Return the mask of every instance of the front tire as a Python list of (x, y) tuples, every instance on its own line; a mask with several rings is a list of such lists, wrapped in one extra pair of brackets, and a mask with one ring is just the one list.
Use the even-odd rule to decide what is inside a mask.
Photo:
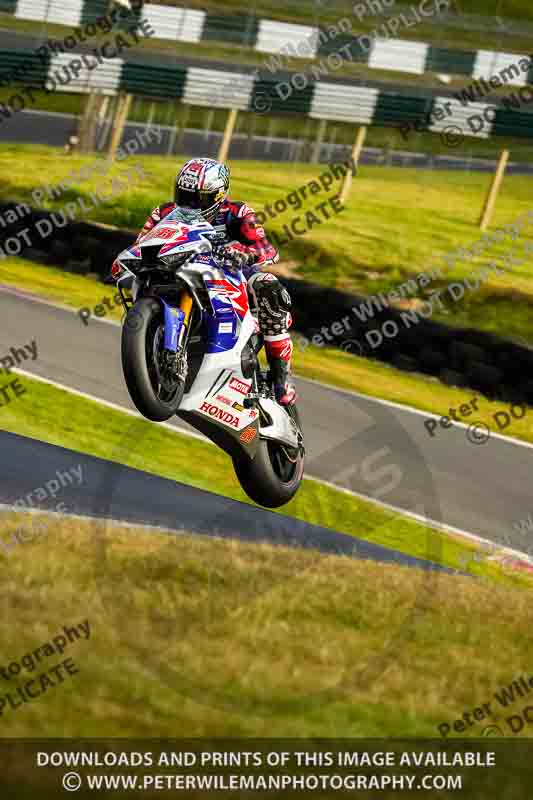
[(305, 457), (303, 447), (294, 452), (290, 452), (282, 445), (273, 441), (262, 439), (259, 443), (255, 456), (252, 460), (245, 456), (234, 458), (234, 468), (238, 479), (243, 489), (250, 498), (259, 505), (269, 508), (278, 508), (288, 503), (296, 494), (303, 478)]
[(160, 345), (162, 339), (164, 326), (164, 315), (160, 305), (152, 298), (142, 298), (128, 311), (122, 329), (122, 367), (128, 391), (137, 409), (149, 420), (159, 422), (168, 420), (176, 413), (183, 397), (185, 386), (184, 382), (176, 378), (173, 382), (162, 376), (162, 368), (159, 360), (162, 352)]

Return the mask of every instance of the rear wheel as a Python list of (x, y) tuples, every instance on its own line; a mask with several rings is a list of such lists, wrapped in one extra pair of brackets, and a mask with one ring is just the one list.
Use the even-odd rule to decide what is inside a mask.
[(124, 322), (122, 332), (122, 365), (127, 388), (136, 407), (150, 421), (165, 421), (172, 417), (178, 409), (184, 393), (185, 381), (176, 376), (175, 371), (174, 356), (164, 350), (164, 315), (161, 306), (152, 298), (142, 298), (129, 310)]
[[(274, 441), (261, 439), (255, 456), (252, 460), (244, 456), (234, 459), (234, 466), (237, 477), (246, 494), (255, 502), (267, 508), (278, 508), (288, 503), (295, 495), (299, 488), (303, 477), (305, 456), (303, 446), (293, 449)], [(297, 409), (292, 407), (291, 414), (299, 424)]]

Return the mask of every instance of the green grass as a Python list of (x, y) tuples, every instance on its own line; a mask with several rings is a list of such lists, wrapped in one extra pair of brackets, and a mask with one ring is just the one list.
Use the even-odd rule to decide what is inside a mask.
[[(333, 737), (439, 737), (437, 726), (492, 698), (492, 694), (521, 673), (529, 676), (533, 618), (529, 593), (517, 588), (450, 576), (429, 579), (418, 571), (282, 548), (185, 536), (172, 536), (77, 521), (50, 522), (45, 533), (0, 558), (3, 577), (2, 665), (19, 659), (58, 634), (64, 626), (90, 621), (90, 638), (73, 641), (61, 658), (70, 657), (80, 673), (16, 710), (6, 709), (2, 718), (4, 737)], [(9, 766), (21, 785), (36, 774), (15, 761)], [(42, 661), (32, 678), (60, 662), (57, 656)], [(465, 736), (480, 736), (484, 724), (476, 724)], [(51, 770), (39, 770), (39, 781), (51, 781)], [(15, 525), (15, 516), (3, 517), (2, 527)], [(30, 529), (30, 524), (19, 515), (17, 523)], [(10, 683), (23, 686), (26, 674)]]
[[(532, 20), (531, 8), (527, 0), (493, 0), (452, 0), (451, 5), (452, 9), (459, 14), (477, 14), (483, 17), (498, 16), (505, 18), (520, 20)], [(259, 12), (259, 17), (266, 17), (273, 16), (280, 19), (294, 19), (310, 21), (316, 19), (314, 3), (307, 0), (300, 2), (296, 0), (290, 0), (280, 8), (279, 0), (262, 0)], [(220, 13), (229, 13), (236, 12), (247, 13), (251, 6), (244, 0), (223, 0), (219, 2), (212, 0), (191, 0), (188, 7), (209, 8), (217, 8)], [(348, 0), (337, 0), (330, 4), (328, 8), (320, 8), (320, 20), (324, 17), (333, 20), (345, 13), (349, 13), (353, 7), (353, 3)], [(396, 5), (401, 12), (402, 6), (410, 5), (410, 0), (396, 0)], [(168, 0), (168, 5), (179, 5), (179, 0)]]
[[(28, 392), (17, 401), (3, 408), (0, 418), (1, 429), (133, 467), (251, 504), (238, 484), (229, 457), (214, 446), (161, 428), (142, 419), (135, 419), (34, 379), (23, 377)], [(428, 527), (392, 513), (371, 503), (307, 479), (295, 498), (279, 512), (336, 531), (341, 531), (416, 556), (458, 568), (465, 560), (470, 561), (475, 549), (454, 537), (442, 534)], [(495, 563), (485, 560), (472, 565), (474, 574), (506, 581), (529, 582), (521, 576), (506, 576)]]
[[(40, 520), (39, 530), (25, 514), (3, 514), (0, 518), (0, 537), (11, 544), (13, 531), (23, 529), (25, 541), (6, 554), (0, 547), (3, 613), (1, 666), (44, 644), (62, 628), (90, 620), (91, 637), (72, 644), (63, 656), (72, 658), (79, 673), (33, 702), (3, 716), (5, 737), (174, 737), (223, 736), (438, 737), (437, 726), (484, 701), (521, 671), (527, 672), (531, 640), (530, 577), (504, 573), (493, 561), (474, 562), (475, 550), (460, 541), (310, 481), (284, 512), (457, 567), (465, 564), (480, 579), (425, 575), (418, 571), (282, 548), (125, 529), (103, 522)], [(232, 474), (229, 459), (213, 447), (106, 408), (25, 376), (26, 395), (2, 409), (1, 428), (245, 500)], [(18, 786), (27, 778), (17, 762)], [(468, 733), (480, 735), (480, 725)]]
[[(533, 294), (532, 264), (533, 226), (525, 226), (518, 242), (507, 239), (494, 245), (472, 260), (457, 262), (453, 269), (446, 269), (443, 257), (461, 247), (469, 247), (481, 237), (477, 222), (489, 183), (490, 175), (396, 168), (361, 167), (344, 212), (282, 247), (283, 262), (296, 276), (325, 285), (368, 295), (388, 291), (426, 270), (445, 267), (445, 277), (428, 288), (444, 288), (451, 282), (464, 279), (494, 259), (501, 267), (509, 247), (521, 264), (507, 268), (504, 275), (493, 277), (476, 292), (467, 292), (465, 300), (440, 310), (437, 305), (433, 318), (451, 324), (469, 325), (528, 342), (533, 342), (531, 306)], [(92, 158), (64, 155), (49, 147), (6, 145), (0, 149), (0, 193), (3, 198), (30, 201), (34, 174), (45, 175), (51, 184)], [(327, 171), (326, 165), (280, 164), (237, 161), (231, 163), (233, 179), (232, 197), (246, 199), (259, 211)], [(150, 179), (89, 213), (91, 220), (139, 230), (151, 208), (172, 195), (172, 177), (178, 158), (136, 157), (150, 175)], [(490, 230), (512, 223), (532, 207), (529, 177), (506, 176)], [(265, 225), (268, 231), (283, 237), (283, 227), (340, 189), (338, 182), (328, 191), (307, 198), (301, 210), (290, 209)], [(99, 185), (97, 175), (55, 201), (47, 201), (46, 208), (58, 209), (79, 195), (90, 205), (89, 193)], [(127, 164), (117, 164), (110, 176), (127, 170)], [(421, 289), (419, 299), (425, 298)]]

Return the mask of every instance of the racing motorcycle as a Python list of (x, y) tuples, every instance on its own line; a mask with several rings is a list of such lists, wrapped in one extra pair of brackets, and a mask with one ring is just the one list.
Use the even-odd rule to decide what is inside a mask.
[(176, 414), (210, 439), (231, 457), (238, 480), (248, 496), (263, 507), (275, 508), (284, 505), (296, 494), (303, 478), (305, 453), (302, 429), (296, 406), (284, 407), (276, 402), (271, 374), (261, 368), (258, 355), (264, 343), (256, 319), (250, 308), (244, 275), (225, 260), (219, 232), (193, 209), (176, 208), (137, 243), (119, 255), (112, 268), (112, 278), (116, 283), (126, 312), (122, 329), (122, 367), (129, 394), (138, 410), (150, 421), (164, 421)]

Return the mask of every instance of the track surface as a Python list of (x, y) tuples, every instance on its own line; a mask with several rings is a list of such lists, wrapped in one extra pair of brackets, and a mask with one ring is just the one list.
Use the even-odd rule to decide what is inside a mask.
[[(79, 121), (76, 115), (38, 111), (24, 111), (3, 122), (0, 128), (0, 142), (9, 143), (44, 144), (63, 148), (71, 136), (78, 132)], [(457, 155), (452, 149), (449, 156), (435, 156), (407, 151), (395, 151), (386, 155), (380, 148), (364, 148), (359, 162), (364, 165), (382, 165), (413, 168), (493, 173), (497, 161)], [(272, 162), (294, 162), (297, 158), (299, 140), (255, 136), (250, 142), (247, 134), (235, 134), (232, 141), (231, 159), (249, 159)], [(194, 154), (200, 152), (217, 153), (223, 133), (186, 129), (179, 149), (182, 154)], [(162, 136), (160, 142), (152, 141), (143, 150), (143, 155), (167, 155), (173, 151), (174, 130), (171, 126), (160, 125)], [(349, 147), (329, 144), (323, 146), (321, 159), (330, 163), (341, 162), (349, 156)], [(510, 161), (507, 170), (507, 174), (526, 175), (533, 174), (533, 164)], [(122, 142), (134, 138), (137, 130), (144, 130), (146, 125), (129, 123), (125, 127)], [(97, 143), (102, 141), (103, 126), (98, 127)]]
[[(531, 495), (531, 474), (533, 470), (533, 448), (493, 437), (483, 446), (472, 445), (467, 439), (464, 428), (440, 429), (436, 438), (430, 438), (424, 424), (424, 415), (406, 408), (390, 406), (372, 398), (354, 395), (303, 380), (297, 380), (308, 454), (307, 470), (309, 474), (364, 495), (525, 552), (530, 548), (530, 535), (515, 530), (513, 523), (526, 518), (533, 510)], [(133, 409), (122, 378), (120, 360), (120, 328), (94, 320), (86, 328), (75, 313), (38, 302), (0, 288), (0, 358), (13, 346), (21, 346), (36, 338), (38, 345), (38, 360), (24, 362), (21, 366), (27, 371), (53, 380), (129, 409)], [(175, 419), (176, 428), (189, 427)], [(0, 385), (4, 384), (6, 375), (0, 374)], [(102, 296), (111, 292), (102, 286)]]
[(69, 513), (97, 518), (163, 527), (172, 531), (191, 532), (213, 536), (235, 538), (245, 541), (314, 549), (329, 554), (345, 555), (448, 573), (453, 570), (339, 533), (188, 486), (59, 447), (0, 431), (0, 446), (2, 454), (0, 503), (10, 505), (34, 490), (73, 468), (83, 477), (80, 485), (65, 485), (55, 499), (38, 505), (43, 510), (52, 510), (59, 500), (64, 503)]

